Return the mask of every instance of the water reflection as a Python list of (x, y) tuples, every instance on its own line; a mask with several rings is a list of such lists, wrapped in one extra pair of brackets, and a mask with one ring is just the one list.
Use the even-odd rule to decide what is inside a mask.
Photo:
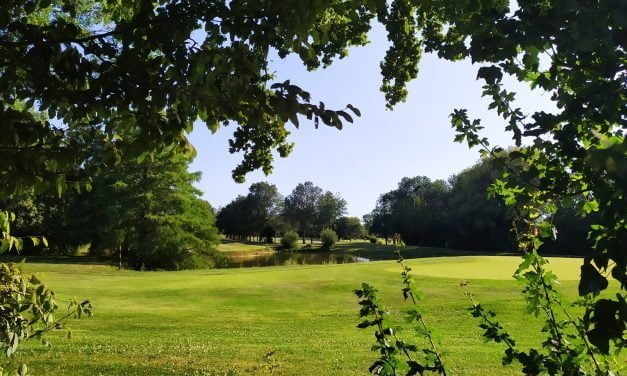
[(232, 257), (226, 267), (232, 268), (245, 267), (275, 266), (288, 265), (309, 265), (332, 264), (340, 264), (362, 262), (368, 262), (368, 258), (361, 257), (347, 254), (323, 252), (297, 252), (291, 253), (277, 252), (275, 253), (241, 257)]

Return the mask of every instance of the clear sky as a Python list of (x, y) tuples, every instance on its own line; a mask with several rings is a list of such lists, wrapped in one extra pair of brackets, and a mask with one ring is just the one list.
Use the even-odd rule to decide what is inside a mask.
[[(242, 185), (231, 180), (231, 171), (242, 157), (228, 153), (228, 141), (234, 130), (234, 126), (222, 128), (212, 135), (200, 122), (189, 137), (199, 153), (190, 170), (202, 172), (202, 179), (196, 186), (204, 192), (204, 198), (217, 208), (225, 205), (239, 194), (246, 194), (251, 183), (265, 181), (276, 185), (282, 194), (288, 195), (299, 182), (311, 181), (325, 190), (339, 193), (348, 201), (348, 214), (360, 217), (372, 210), (379, 195), (395, 188), (402, 177), (424, 175), (432, 179), (444, 179), (474, 164), (479, 158), (478, 149), (469, 150), (466, 144), (453, 143), (454, 133), (449, 122), (449, 115), (454, 108), (467, 108), (471, 118), (482, 118), (484, 133), (493, 145), (508, 146), (513, 144), (510, 135), (504, 132), (504, 122), (487, 109), (488, 100), (481, 98), (481, 82), (475, 80), (477, 67), (467, 61), (451, 63), (426, 54), (422, 59), (418, 78), (409, 84), (409, 99), (391, 111), (386, 109), (383, 95), (379, 90), (381, 79), (379, 67), (388, 45), (384, 33), (379, 29), (371, 33), (372, 42), (368, 46), (352, 49), (348, 57), (337, 61), (331, 67), (308, 73), (297, 58), (277, 59), (271, 63), (279, 82), (288, 79), (311, 93), (313, 103), (322, 100), (328, 108), (340, 109), (350, 102), (361, 110), (362, 116), (340, 130), (322, 125), (316, 130), (312, 122), (302, 121), (299, 130), (289, 123), (290, 139), (296, 145), (288, 158), (276, 158), (273, 173), (267, 176), (260, 172), (250, 173)], [(518, 104), (522, 109), (552, 109), (547, 97), (513, 82), (509, 87), (518, 92)]]

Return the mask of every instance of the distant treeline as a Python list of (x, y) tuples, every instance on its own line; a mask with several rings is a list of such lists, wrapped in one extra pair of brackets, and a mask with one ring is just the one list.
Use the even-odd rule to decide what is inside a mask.
[[(515, 206), (507, 206), (500, 197), (489, 198), (487, 192), (493, 182), (503, 174), (502, 167), (492, 159), (483, 159), (475, 165), (451, 177), (448, 181), (440, 180), (433, 181), (423, 176), (401, 179), (397, 188), (380, 196), (373, 211), (364, 217), (365, 226), (370, 233), (388, 239), (397, 232), (406, 243), (414, 245), (497, 252), (509, 252), (516, 251), (515, 240), (512, 232), (513, 222), (517, 214)], [(557, 213), (551, 218), (557, 230), (555, 238), (547, 240), (541, 249), (546, 253), (565, 254), (581, 254), (591, 246), (586, 236), (594, 216), (583, 218), (576, 211), (576, 202), (582, 197), (568, 197), (560, 201)]]
[(278, 191), (276, 186), (265, 182), (251, 184), (247, 196), (239, 196), (219, 211), (216, 223), (221, 232), (229, 238), (240, 240), (251, 240), (273, 242), (275, 236), (280, 236), (288, 231), (297, 231), (301, 237), (304, 244), (307, 237), (311, 241), (319, 236), (322, 230), (329, 228), (334, 229), (341, 239), (352, 239), (364, 236), (364, 230), (359, 218), (355, 217), (345, 217), (347, 203), (340, 195), (324, 190), (310, 182), (298, 184), (288, 197), (283, 197)]
[[(317, 237), (324, 228), (334, 229), (340, 238), (353, 239), (369, 235), (381, 238), (387, 243), (394, 234), (399, 234), (406, 243), (413, 245), (440, 247), (491, 252), (516, 252), (516, 246), (512, 227), (517, 214), (516, 206), (507, 206), (500, 197), (488, 197), (488, 189), (504, 172), (493, 159), (483, 159), (475, 165), (445, 180), (431, 180), (424, 176), (401, 179), (397, 188), (380, 196), (373, 211), (363, 217), (363, 221), (356, 217), (345, 217), (346, 201), (339, 195), (323, 190), (310, 182), (299, 184), (288, 196), (283, 197), (274, 185), (263, 182), (252, 184), (246, 196), (239, 196), (219, 211), (216, 223), (222, 233), (232, 239), (273, 242), (274, 237), (291, 230), (298, 232), (304, 244), (306, 238), (312, 239)], [(567, 197), (560, 202), (557, 213), (551, 218), (557, 230), (555, 239), (548, 239), (542, 247), (543, 252), (555, 254), (582, 254), (591, 245), (586, 236), (594, 215), (583, 218), (576, 212), (577, 202), (583, 197)]]

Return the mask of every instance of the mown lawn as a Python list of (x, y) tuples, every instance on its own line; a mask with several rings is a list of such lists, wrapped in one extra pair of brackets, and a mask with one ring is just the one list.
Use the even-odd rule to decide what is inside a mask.
[[(398, 265), (392, 260), (368, 263), (312, 266), (293, 266), (178, 272), (147, 272), (117, 271), (114, 267), (94, 264), (68, 264), (26, 263), (27, 271), (45, 272), (46, 281), (57, 291), (59, 298), (90, 298), (95, 308), (94, 318), (71, 322), (73, 336), (69, 340), (64, 333), (54, 333), (48, 336), (54, 346), (48, 349), (33, 341), (23, 347), (14, 361), (27, 362), (34, 375), (221, 375), (231, 369), (240, 374), (251, 374), (269, 348), (276, 351), (274, 357), (279, 363), (274, 375), (365, 375), (375, 355), (369, 351), (374, 339), (371, 330), (357, 330), (358, 308), (353, 292), (364, 281), (379, 287), (384, 302), (402, 322), (399, 310), (404, 306), (400, 292)], [(519, 261), (514, 257), (461, 256), (409, 260), (421, 289), (425, 294), (426, 321), (440, 336), (445, 361), (453, 375), (519, 375), (520, 370), (500, 366), (501, 346), (483, 342), (476, 321), (466, 312), (469, 303), (458, 286), (460, 279), (469, 279), (477, 298), (484, 306), (499, 312), (499, 318), (522, 346), (540, 341), (539, 322), (524, 314), (519, 285), (509, 277)], [(580, 259), (552, 259), (551, 265), (561, 279), (563, 293), (575, 297)], [(401, 335), (412, 337), (409, 329)]]
[(274, 246), (266, 244), (258, 243), (253, 243), (225, 240), (223, 239), (217, 248), (218, 251), (223, 252), (229, 254), (245, 254), (261, 252), (269, 252), (274, 251)]

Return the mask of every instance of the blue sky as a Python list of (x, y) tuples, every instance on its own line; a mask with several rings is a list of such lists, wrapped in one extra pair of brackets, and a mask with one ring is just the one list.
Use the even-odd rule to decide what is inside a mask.
[[(361, 110), (362, 116), (340, 131), (323, 125), (316, 130), (312, 122), (302, 121), (299, 130), (289, 123), (288, 128), (292, 133), (289, 138), (296, 146), (288, 158), (276, 158), (273, 173), (267, 176), (260, 172), (250, 173), (243, 184), (234, 183), (230, 173), (242, 157), (228, 153), (228, 141), (234, 130), (234, 126), (222, 128), (212, 135), (200, 122), (189, 137), (199, 153), (191, 167), (192, 171), (202, 171), (202, 179), (196, 186), (204, 192), (204, 198), (217, 208), (225, 205), (239, 194), (245, 194), (252, 183), (263, 180), (273, 184), (286, 196), (300, 182), (311, 181), (326, 190), (339, 193), (348, 201), (348, 214), (360, 217), (372, 210), (379, 195), (394, 188), (403, 176), (425, 175), (432, 179), (444, 179), (474, 164), (479, 158), (478, 149), (469, 150), (466, 144), (453, 143), (454, 133), (450, 126), (448, 116), (454, 108), (468, 108), (471, 118), (481, 118), (484, 130), (492, 145), (508, 146), (512, 144), (511, 135), (504, 133), (504, 122), (493, 113), (487, 111), (488, 100), (481, 99), (481, 82), (475, 80), (477, 66), (473, 66), (469, 61), (450, 63), (427, 54), (421, 59), (419, 77), (409, 85), (409, 96), (406, 102), (398, 105), (392, 111), (386, 110), (383, 94), (378, 90), (381, 83), (379, 67), (388, 45), (383, 32), (377, 29), (371, 33), (371, 42), (368, 46), (352, 49), (348, 57), (337, 61), (331, 67), (308, 73), (297, 58), (277, 59), (271, 63), (279, 82), (288, 79), (311, 93), (313, 102), (323, 100), (328, 108), (342, 109), (349, 102)], [(511, 80), (510, 90), (518, 91), (518, 105), (524, 110), (552, 109), (548, 94), (534, 92)]]

